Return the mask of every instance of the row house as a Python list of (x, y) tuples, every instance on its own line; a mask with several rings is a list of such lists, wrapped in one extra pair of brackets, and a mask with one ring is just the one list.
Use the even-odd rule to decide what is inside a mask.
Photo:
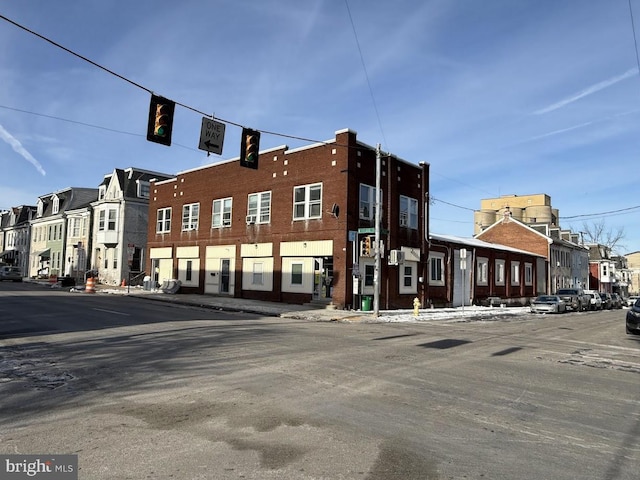
[(120, 284), (123, 280), (127, 283), (141, 283), (141, 276), (145, 275), (144, 270), (148, 225), (150, 181), (163, 181), (172, 177), (168, 174), (135, 168), (117, 169), (105, 176), (98, 189), (98, 199), (90, 204), (93, 227), (91, 241), (91, 268), (97, 275), (100, 283), (114, 285)]
[[(425, 274), (426, 244), (425, 201), (428, 188), (428, 164), (415, 165), (392, 155), (383, 155), (377, 170), (375, 148), (358, 141), (356, 132), (347, 129), (336, 132), (333, 140), (294, 149), (283, 146), (260, 152), (258, 170), (244, 168), (234, 159), (182, 172), (170, 180), (152, 182), (148, 216), (156, 221), (149, 222), (147, 267), (157, 285), (172, 278), (180, 281), (182, 292), (222, 295), (291, 303), (322, 302), (341, 308), (358, 307), (362, 295), (373, 295), (375, 274), (379, 274), (381, 308), (409, 308), (416, 296), (426, 301)], [(360, 247), (374, 232), (376, 171), (381, 184), (381, 247), (386, 259), (390, 253), (403, 262), (382, 262), (379, 273), (375, 271), (375, 260)]]
[[(35, 217), (31, 221), (31, 238), (29, 256), (28, 276), (35, 278), (69, 275), (74, 271), (79, 269), (77, 259), (75, 270), (71, 264), (71, 259), (76, 257), (79, 250), (81, 255), (89, 241), (90, 224), (88, 225), (90, 218), (86, 213), (90, 207), (91, 202), (97, 198), (98, 189), (92, 188), (80, 188), (71, 187), (40, 196), (37, 201)], [(72, 233), (76, 227), (85, 235), (78, 234), (75, 249), (68, 241), (69, 218), (72, 222)]]
[(13, 207), (6, 211), (0, 212), (0, 255), (0, 264), (7, 264), (16, 266), (21, 268), (23, 272), (26, 272), (29, 264), (30, 222), (35, 214), (36, 208), (33, 206), (23, 206)]
[[(633, 281), (631, 265), (633, 264), (632, 260), (623, 257), (613, 256), (611, 247), (605, 245), (594, 243), (588, 244), (590, 261), (590, 275), (589, 280), (591, 289), (604, 292), (613, 293), (617, 293), (625, 298), (629, 295), (630, 289), (630, 285)], [(631, 291), (636, 291), (632, 286)]]
[(589, 288), (589, 251), (584, 245), (579, 245), (577, 237), (551, 228), (547, 224), (539, 225), (527, 225), (509, 215), (506, 211), (502, 218), (474, 237), (492, 243), (508, 246), (537, 254), (545, 258), (547, 267), (543, 278), (541, 268), (538, 272), (537, 293), (554, 294), (558, 289), (567, 288)]
[(465, 238), (448, 235), (431, 234), (428, 264), (428, 291), (429, 303), (433, 306), (491, 305), (497, 302), (512, 305), (527, 305), (531, 299), (544, 291), (546, 272), (546, 258), (542, 255), (510, 247), (487, 242), (474, 238)]
[(640, 251), (635, 251), (627, 254), (623, 257), (626, 258), (629, 283), (628, 291), (630, 295), (636, 295), (640, 294)]

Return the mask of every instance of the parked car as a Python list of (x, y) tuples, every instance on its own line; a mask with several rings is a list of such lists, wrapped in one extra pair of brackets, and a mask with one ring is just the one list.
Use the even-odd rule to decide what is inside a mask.
[(621, 309), (623, 305), (623, 301), (622, 297), (618, 294), (617, 293), (613, 293), (612, 295), (611, 293), (612, 301), (612, 308), (615, 309)]
[(585, 294), (590, 296), (590, 310), (602, 310), (603, 306), (602, 305), (602, 300), (598, 292), (592, 291), (589, 292)]
[(631, 295), (627, 300), (627, 304), (625, 304), (629, 307), (632, 307), (640, 297), (640, 296), (635, 295)]
[(640, 335), (640, 299), (637, 299), (636, 301), (627, 312), (626, 317), (626, 330), (627, 334), (631, 334)]
[(606, 292), (599, 292), (599, 294), (602, 300), (602, 308), (605, 309), (611, 309), (612, 307), (612, 298), (610, 293)]
[(567, 309), (571, 309), (573, 311), (581, 311), (589, 309), (590, 306), (589, 299), (584, 293), (581, 288), (568, 288), (557, 290), (556, 294), (565, 302)]
[(16, 282), (22, 282), (23, 278), (21, 268), (12, 266), (2, 266), (0, 269), (0, 281), (9, 280)]
[(540, 295), (532, 302), (530, 307), (531, 313), (562, 313), (566, 312), (566, 304), (559, 296), (555, 295)]

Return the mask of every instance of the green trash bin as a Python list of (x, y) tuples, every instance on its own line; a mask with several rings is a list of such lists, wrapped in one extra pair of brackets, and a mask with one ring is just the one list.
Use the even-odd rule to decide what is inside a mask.
[(371, 311), (372, 309), (372, 297), (370, 296), (363, 296), (362, 299), (362, 308), (361, 306), (362, 311)]

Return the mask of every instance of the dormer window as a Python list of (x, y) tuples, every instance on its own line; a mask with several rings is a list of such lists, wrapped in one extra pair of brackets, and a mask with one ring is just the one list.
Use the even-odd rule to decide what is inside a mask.
[(106, 186), (104, 185), (100, 185), (102, 186), (99, 186), (98, 200), (103, 200), (105, 199), (106, 191)]
[(44, 202), (40, 199), (38, 200), (37, 209), (37, 217), (42, 217), (44, 209)]
[(56, 196), (54, 196), (53, 199), (52, 214), (56, 214), (59, 213), (59, 198)]
[(137, 193), (138, 197), (147, 199), (149, 198), (150, 190), (150, 184), (148, 181), (138, 180), (137, 183)]

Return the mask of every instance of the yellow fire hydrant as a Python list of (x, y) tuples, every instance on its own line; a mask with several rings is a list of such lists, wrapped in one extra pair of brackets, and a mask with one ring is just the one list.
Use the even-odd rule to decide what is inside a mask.
[(413, 313), (414, 316), (418, 316), (419, 314), (419, 310), (421, 306), (420, 299), (419, 301), (418, 297), (415, 297), (413, 301), (414, 312)]

